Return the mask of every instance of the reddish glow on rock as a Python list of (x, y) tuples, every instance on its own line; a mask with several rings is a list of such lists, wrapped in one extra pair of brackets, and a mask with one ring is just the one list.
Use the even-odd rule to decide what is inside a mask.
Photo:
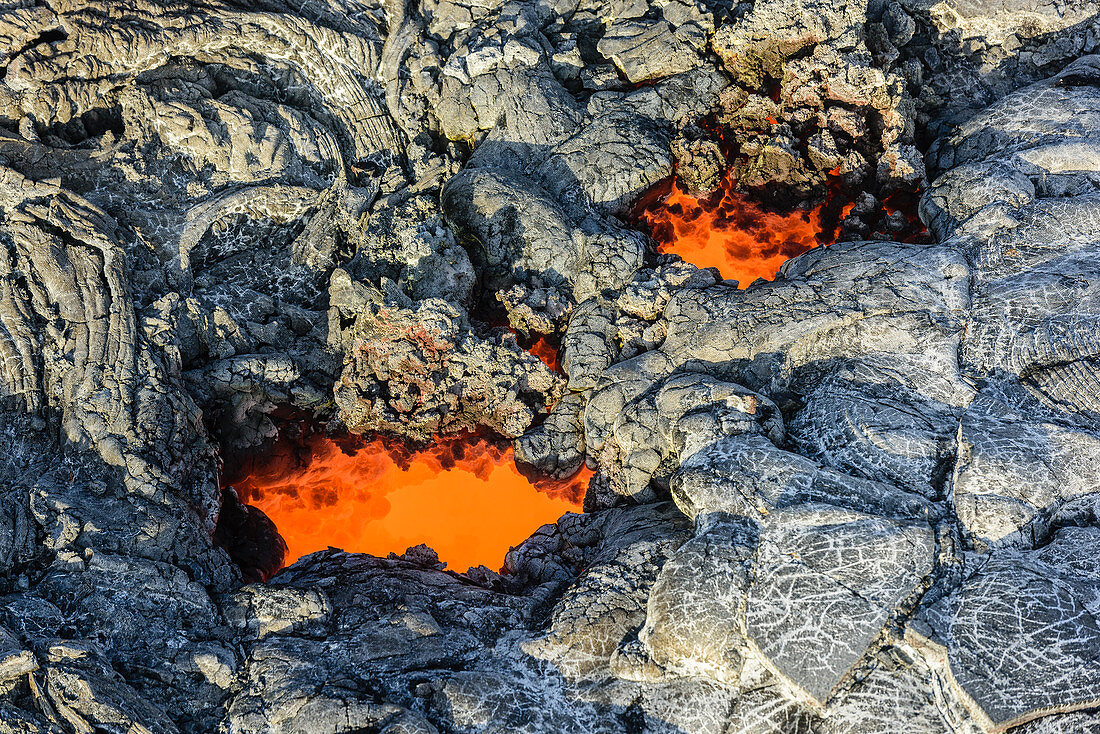
[(540, 336), (531, 346), (527, 351), (539, 358), (547, 367), (556, 372), (561, 372), (561, 365), (558, 348), (551, 344), (546, 336)]
[(891, 217), (900, 212), (907, 224), (905, 231), (898, 238), (905, 242), (916, 243), (932, 242), (930, 236), (919, 216), (919, 207), (920, 195), (919, 191), (900, 191), (887, 196), (883, 202), (883, 208), (886, 215)]
[[(641, 213), (642, 220), (648, 224), (660, 252), (676, 254), (698, 267), (717, 267), (724, 278), (736, 280), (743, 289), (759, 278), (773, 279), (783, 262), (821, 244), (835, 240), (837, 216), (826, 216), (827, 204), (781, 213), (768, 211), (735, 189), (735, 181), (728, 173), (714, 192), (700, 199), (685, 193), (674, 180), (668, 197), (649, 204)], [(851, 211), (852, 205), (847, 204), (842, 215)], [(825, 225), (831, 219), (833, 226)]]
[(280, 445), (242, 479), (233, 482), (243, 501), (262, 510), (273, 521), (288, 545), (286, 565), (311, 552), (331, 547), (383, 556), (423, 543), (432, 547), (451, 570), (462, 571), (477, 564), (499, 569), (507, 551), (543, 524), (553, 522), (566, 512), (581, 511), (581, 503), (591, 472), (587, 469), (566, 481), (537, 480), (534, 484), (516, 469), (510, 446), (497, 445), (478, 437), (440, 439), (430, 448), (412, 454), (378, 439), (345, 448), (330, 438), (313, 435), (294, 446)]

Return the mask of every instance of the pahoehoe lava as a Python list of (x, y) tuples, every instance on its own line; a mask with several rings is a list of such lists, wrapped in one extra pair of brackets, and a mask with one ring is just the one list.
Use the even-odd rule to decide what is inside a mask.
[[(1100, 59), (1096, 3), (971, 0), (652, 0), (10, 0), (0, 6), (0, 733), (732, 734), (1086, 734), (1100, 730)], [(579, 511), (540, 528), (493, 566), (457, 573), (424, 544), (382, 558), (327, 548), (282, 569), (277, 526), (227, 486), (224, 460), (277, 444), (285, 415), (303, 416), (325, 440), (348, 435), (420, 446), (471, 434), (508, 442), (518, 467), (549, 482), (593, 471)], [(743, 205), (723, 207), (715, 222), (839, 208), (836, 236), (812, 249), (769, 239), (784, 264), (739, 278), (655, 241), (637, 215), (647, 193), (672, 190), (701, 202), (722, 186)], [(902, 204), (917, 192), (924, 238)]]

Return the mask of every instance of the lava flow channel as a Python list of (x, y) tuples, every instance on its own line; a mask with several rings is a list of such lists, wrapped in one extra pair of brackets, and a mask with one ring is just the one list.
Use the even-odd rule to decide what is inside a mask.
[(432, 547), (453, 571), (481, 565), (499, 569), (508, 550), (531, 535), (541, 525), (555, 521), (565, 513), (579, 510), (591, 471), (584, 469), (569, 481), (530, 480), (517, 470), (510, 446), (500, 446), (479, 437), (441, 439), (428, 449), (410, 454), (379, 439), (345, 448), (328, 437), (313, 435), (289, 451), (285, 445), (233, 483), (244, 502), (260, 509), (273, 521), (288, 547), (285, 563), (290, 564), (305, 554), (331, 547), (383, 557), (422, 543)]
[[(739, 287), (745, 288), (759, 278), (773, 280), (783, 262), (817, 246), (835, 241), (837, 230), (835, 223), (851, 210), (852, 204), (846, 205), (840, 217), (828, 216), (830, 207), (825, 203), (808, 209), (799, 208), (785, 214), (768, 211), (736, 190), (736, 181), (728, 173), (714, 192), (701, 198), (685, 193), (674, 179), (668, 196), (651, 203), (642, 210), (641, 218), (648, 226), (660, 252), (673, 253), (699, 267), (717, 267), (724, 278), (738, 281)], [(833, 220), (833, 226), (827, 226), (826, 220)]]

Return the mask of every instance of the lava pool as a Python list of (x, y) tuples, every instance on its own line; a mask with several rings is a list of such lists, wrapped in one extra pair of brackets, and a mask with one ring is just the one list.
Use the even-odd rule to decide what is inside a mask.
[(287, 545), (286, 565), (309, 553), (331, 547), (383, 557), (423, 543), (432, 548), (451, 570), (460, 571), (479, 565), (499, 569), (508, 550), (530, 536), (539, 527), (569, 512), (580, 512), (584, 491), (592, 472), (586, 469), (565, 481), (530, 480), (516, 467), (510, 447), (479, 437), (442, 438), (426, 449), (411, 453), (402, 446), (381, 440), (337, 441), (324, 436), (312, 435), (298, 441), (281, 441), (263, 456), (254, 456), (234, 467), (227, 477), (243, 502), (259, 509), (272, 520)]
[(834, 200), (811, 207), (795, 208), (786, 212), (769, 211), (736, 188), (736, 180), (728, 172), (713, 193), (697, 197), (682, 191), (678, 180), (673, 180), (668, 195), (650, 198), (640, 211), (640, 218), (656, 243), (659, 252), (672, 253), (701, 268), (716, 267), (724, 278), (738, 281), (739, 287), (745, 288), (758, 279), (772, 280), (784, 262), (815, 247), (836, 242), (839, 221), (851, 211), (852, 204)]

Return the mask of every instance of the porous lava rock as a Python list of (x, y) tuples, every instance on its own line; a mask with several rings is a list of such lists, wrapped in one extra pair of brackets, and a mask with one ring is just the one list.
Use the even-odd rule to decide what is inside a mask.
[[(1084, 734), (1100, 728), (1100, 477), (1100, 223), (1100, 65), (1094, 3), (917, 2), (534, 0), (385, 2), (47, 0), (0, 7), (0, 714), (0, 732), (613, 733)], [(520, 461), (555, 477), (593, 468), (583, 513), (567, 514), (510, 550), (500, 570), (451, 571), (425, 546), (383, 559), (332, 549), (309, 555), (261, 583), (281, 563), (271, 525), (219, 486), (219, 448), (262, 447), (278, 433), (281, 410), (342, 431), (393, 434), (422, 442), (436, 435), (486, 429), (514, 439)], [(675, 172), (695, 192), (713, 187), (729, 164), (743, 183), (802, 196), (840, 183), (861, 191), (860, 213), (891, 192), (925, 183), (919, 211), (931, 242), (851, 241), (813, 250), (785, 264), (777, 279), (740, 290), (717, 273), (657, 253), (629, 217), (642, 194)], [(559, 373), (519, 347), (541, 334), (562, 345)]]

